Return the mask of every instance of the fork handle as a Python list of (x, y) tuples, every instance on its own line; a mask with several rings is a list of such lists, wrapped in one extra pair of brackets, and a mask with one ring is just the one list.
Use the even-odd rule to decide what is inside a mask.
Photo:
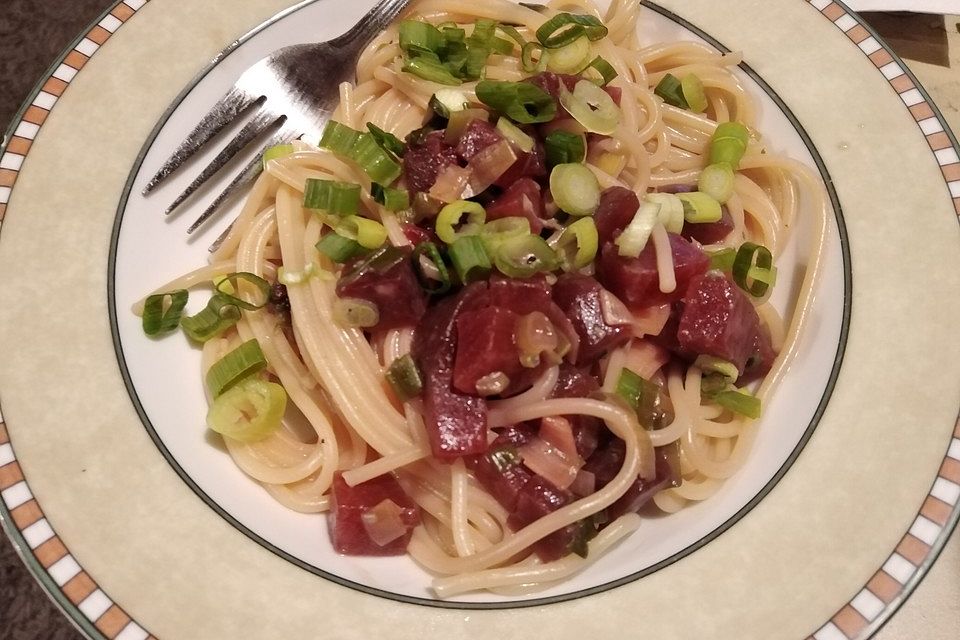
[(376, 35), (384, 30), (409, 4), (411, 0), (382, 0), (360, 19), (357, 24), (337, 40), (354, 42), (359, 41), (362, 46), (371, 40)]

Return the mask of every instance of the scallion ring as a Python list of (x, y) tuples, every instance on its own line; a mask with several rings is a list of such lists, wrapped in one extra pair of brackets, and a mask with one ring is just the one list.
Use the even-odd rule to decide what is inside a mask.
[(206, 375), (206, 385), (215, 399), (232, 386), (266, 368), (267, 362), (256, 339), (252, 339), (243, 343), (211, 366)]
[(598, 253), (599, 240), (597, 228), (593, 217), (584, 217), (576, 220), (563, 230), (554, 246), (560, 260), (561, 266), (565, 272), (581, 269), (592, 263)]
[(585, 35), (591, 41), (599, 40), (608, 34), (608, 29), (600, 20), (593, 16), (574, 14), (564, 12), (558, 14), (545, 22), (536, 32), (537, 39), (543, 46), (549, 49), (554, 49), (562, 47)]
[(583, 216), (592, 215), (599, 206), (601, 192), (599, 183), (596, 177), (590, 169), (580, 163), (567, 163), (554, 166), (549, 179), (550, 188), (553, 199), (560, 208), (567, 213), (574, 216)]
[[(235, 272), (227, 275), (217, 282), (216, 287), (217, 292), (225, 297), (231, 303), (244, 310), (256, 310), (264, 307), (269, 300), (270, 286), (266, 280), (254, 274), (247, 272)], [(239, 294), (241, 281), (249, 283), (260, 296), (254, 295), (253, 300), (245, 300), (234, 294)]]
[(336, 227), (335, 230), (337, 234), (355, 241), (366, 249), (376, 249), (382, 246), (387, 240), (387, 232), (384, 226), (377, 221), (355, 215), (344, 218)]
[(562, 83), (559, 88), (560, 94), (560, 104), (589, 132), (605, 135), (612, 135), (616, 130), (620, 121), (621, 111), (612, 98), (604, 89), (587, 80), (581, 80), (576, 84), (573, 92), (568, 91)]
[(181, 326), (185, 334), (191, 339), (200, 343), (204, 343), (236, 325), (241, 315), (240, 309), (231, 301), (221, 294), (216, 294), (210, 298), (206, 307), (196, 315), (183, 318), (181, 322)]
[(552, 271), (558, 267), (558, 260), (555, 252), (540, 236), (529, 235), (506, 240), (499, 245), (494, 257), (494, 264), (500, 272), (512, 278), (527, 278), (539, 273)]
[[(486, 213), (483, 207), (478, 203), (464, 200), (458, 200), (443, 207), (436, 218), (435, 225), (436, 233), (440, 240), (449, 245), (453, 243), (461, 236), (478, 234), (485, 221)], [(464, 215), (468, 216), (467, 221), (457, 230)]]
[(733, 279), (738, 286), (755, 298), (762, 298), (776, 281), (776, 269), (773, 265), (773, 257), (769, 249), (762, 245), (746, 242), (738, 249), (732, 268)]

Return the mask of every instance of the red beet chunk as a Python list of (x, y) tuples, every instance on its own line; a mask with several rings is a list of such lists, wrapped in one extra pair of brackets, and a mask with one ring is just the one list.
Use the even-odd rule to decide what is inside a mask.
[(495, 274), (489, 279), (489, 293), (488, 304), (508, 309), (519, 315), (524, 315), (537, 311), (542, 311), (551, 304), (551, 292), (550, 287), (542, 276), (536, 276), (524, 279), (515, 279)]
[(523, 178), (532, 178), (537, 179), (544, 178), (548, 175), (545, 157), (545, 149), (541, 141), (537, 139), (531, 152), (517, 152), (517, 159), (511, 167), (495, 181), (495, 185), (504, 189), (508, 188), (515, 182)]
[(400, 327), (413, 327), (426, 312), (427, 300), (426, 295), (420, 286), (413, 270), (410, 247), (385, 247), (368, 257), (353, 264), (337, 283), (336, 292), (339, 297), (363, 299), (376, 305), (379, 311), (379, 320), (374, 330), (387, 330)]
[(724, 275), (718, 272), (709, 272), (694, 279), (691, 283), (680, 318), (677, 336), (680, 347), (689, 353), (710, 355), (728, 361), (735, 365), (740, 373), (744, 372), (747, 361), (757, 350), (757, 337), (760, 331), (759, 318), (753, 305), (744, 293)]
[(515, 182), (499, 197), (486, 207), (486, 214), (488, 221), (508, 217), (523, 217), (529, 221), (531, 232), (538, 235), (543, 228), (544, 208), (540, 185), (531, 178), (521, 178)]
[(640, 202), (636, 193), (623, 187), (615, 186), (602, 191), (598, 208), (594, 216), (595, 223), (597, 227), (600, 243), (612, 242), (630, 222), (640, 207)]
[(467, 162), (484, 149), (503, 140), (503, 135), (491, 124), (487, 121), (482, 119), (474, 119), (469, 122), (460, 138), (456, 147), (457, 154), (463, 161)]
[(726, 207), (722, 207), (722, 216), (719, 221), (711, 223), (689, 223), (685, 224), (682, 231), (682, 235), (689, 240), (695, 240), (703, 245), (707, 245), (719, 242), (728, 236), (732, 231), (734, 227), (734, 223), (731, 215)]
[(613, 436), (609, 441), (595, 451), (586, 461), (583, 469), (594, 474), (596, 479), (596, 485), (598, 489), (603, 488), (613, 479), (622, 467), (625, 456), (625, 444), (623, 440)]
[(575, 274), (565, 274), (558, 279), (553, 289), (553, 299), (570, 320), (579, 337), (580, 343), (577, 358), (574, 364), (583, 365), (593, 363), (609, 350), (625, 343), (631, 336), (628, 330), (625, 326), (612, 326), (606, 323), (603, 317), (601, 302), (602, 286), (590, 276)]
[(666, 447), (659, 447), (656, 451), (655, 478), (648, 480), (638, 477), (621, 497), (607, 509), (608, 519), (612, 521), (625, 514), (637, 512), (652, 499), (657, 492), (671, 485), (675, 476), (674, 471), (671, 467), (667, 456)]
[[(405, 553), (414, 528), (420, 521), (419, 509), (392, 475), (385, 474), (351, 487), (343, 479), (341, 473), (337, 472), (334, 477), (332, 492), (332, 505), (328, 524), (333, 545), (338, 553), (349, 555), (379, 556), (398, 555)], [(401, 509), (399, 517), (406, 531), (403, 535), (381, 546), (371, 538), (363, 521), (363, 515), (385, 500), (390, 500)]]
[(408, 189), (413, 193), (429, 191), (435, 182), (440, 171), (447, 166), (457, 164), (459, 159), (455, 146), (444, 143), (444, 131), (434, 131), (425, 136), (422, 144), (416, 145), (409, 145), (403, 159), (403, 168)]
[(424, 242), (432, 242), (437, 243), (438, 241), (433, 232), (417, 225), (412, 223), (404, 223), (402, 227), (404, 235), (414, 246), (418, 245)]
[(572, 91), (581, 77), (576, 75), (562, 74), (547, 71), (534, 75), (523, 81), (534, 85), (541, 89), (555, 98), (559, 97), (561, 81), (568, 91)]
[[(508, 525), (516, 531), (570, 503), (573, 499), (572, 493), (559, 489), (539, 475), (534, 475), (522, 488), (518, 494), (515, 508), (508, 519)], [(538, 541), (534, 546), (534, 550), (544, 562), (555, 560), (566, 555), (571, 551), (580, 531), (579, 523), (566, 526)]]
[(754, 342), (754, 351), (750, 358), (748, 359), (743, 373), (738, 380), (740, 383), (745, 384), (758, 379), (766, 375), (770, 370), (777, 355), (772, 346), (769, 335), (761, 328), (756, 335)]
[(534, 475), (524, 466), (517, 452), (517, 448), (532, 439), (536, 433), (534, 429), (524, 424), (505, 428), (491, 445), (487, 453), (464, 458), (465, 463), (483, 487), (507, 510), (511, 512), (516, 508), (518, 496), (521, 490)]
[[(567, 363), (561, 363), (558, 380), (550, 396), (552, 398), (584, 398), (588, 397), (600, 388), (598, 381), (591, 375)], [(589, 458), (597, 448), (602, 425), (600, 420), (591, 416), (582, 415), (564, 416), (571, 422), (578, 455), (585, 460)]]
[(655, 248), (649, 241), (637, 258), (623, 257), (618, 254), (618, 249), (612, 242), (604, 245), (598, 267), (598, 278), (600, 282), (630, 307), (639, 308), (663, 304), (681, 299), (686, 292), (691, 280), (696, 276), (705, 272), (709, 267), (709, 257), (698, 247), (672, 232), (669, 236), (677, 285), (675, 290), (669, 294), (660, 291)]
[(516, 329), (519, 316), (511, 311), (501, 307), (488, 307), (470, 311), (463, 311), (457, 318), (457, 349), (454, 370), (453, 384), (455, 389), (466, 394), (477, 395), (477, 382), (483, 377), (496, 372), (502, 372), (512, 381), (518, 378), (523, 368), (520, 362), (516, 339)]
[(457, 315), (474, 300), (487, 295), (487, 283), (474, 283), (461, 291), (457, 296), (446, 298), (428, 311), (416, 329), (412, 347), (412, 354), (424, 377), (423, 399), (425, 424), (433, 455), (439, 459), (449, 461), (461, 456), (482, 453), (487, 450), (487, 406), (485, 400), (475, 396), (463, 394), (452, 388), (457, 340)]

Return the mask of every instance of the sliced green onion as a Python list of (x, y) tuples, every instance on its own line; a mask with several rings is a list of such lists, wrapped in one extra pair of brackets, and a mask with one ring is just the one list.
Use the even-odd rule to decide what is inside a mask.
[(555, 49), (565, 46), (584, 35), (592, 42), (607, 36), (608, 30), (599, 19), (593, 16), (564, 13), (560, 13), (545, 22), (536, 32), (537, 39), (546, 48)]
[(409, 191), (387, 187), (374, 183), (371, 186), (371, 195), (376, 203), (383, 205), (388, 211), (400, 211), (410, 208), (410, 202)]
[(222, 358), (211, 366), (206, 375), (206, 385), (215, 399), (225, 391), (245, 378), (253, 375), (266, 368), (267, 362), (256, 339), (251, 339), (228, 353)]
[(496, 53), (502, 55), (508, 55), (512, 53), (515, 45), (511, 40), (509, 40), (497, 37), (494, 37), (489, 40), (489, 45), (493, 53)]
[(758, 418), (761, 413), (761, 400), (755, 396), (743, 390), (725, 390), (711, 396), (711, 399), (717, 404), (735, 413), (754, 419)]
[(498, 121), (496, 127), (504, 137), (521, 151), (528, 153), (532, 151), (535, 143), (534, 139), (529, 135), (524, 132), (507, 118), (501, 117)]
[(404, 20), (399, 23), (399, 42), (401, 50), (406, 53), (415, 55), (426, 51), (436, 53), (440, 51), (445, 41), (444, 35), (433, 25), (427, 22), (418, 20)]
[(677, 194), (684, 206), (684, 217), (686, 222), (691, 223), (708, 223), (717, 222), (722, 219), (722, 209), (720, 203), (708, 194), (700, 192), (690, 192)]
[(349, 157), (361, 134), (361, 133), (347, 126), (335, 121), (331, 120), (325, 127), (319, 142), (319, 147), (330, 151), (340, 156)]
[(560, 89), (560, 101), (563, 107), (589, 132), (605, 135), (610, 135), (615, 132), (620, 121), (621, 111), (612, 98), (604, 89), (587, 80), (580, 80), (576, 85), (572, 93), (565, 88), (561, 82)]
[[(431, 295), (439, 295), (447, 292), (451, 286), (451, 281), (447, 267), (436, 245), (431, 242), (424, 242), (416, 246), (412, 255), (412, 260), (421, 288)], [(439, 281), (427, 276), (423, 271), (421, 259), (429, 260), (437, 272)]]
[(733, 279), (739, 287), (754, 297), (759, 298), (763, 297), (775, 282), (776, 276), (776, 269), (773, 265), (773, 259), (770, 250), (764, 246), (746, 242), (738, 249), (732, 268)]
[(495, 37), (495, 31), (497, 27), (497, 22), (490, 19), (482, 18), (475, 21), (473, 31), (468, 39), (469, 43), (476, 46), (489, 46), (490, 41)]
[(498, 270), (512, 278), (524, 278), (532, 276), (537, 273), (553, 271), (558, 265), (558, 259), (555, 252), (540, 236), (529, 235), (506, 240), (500, 244), (494, 256), (494, 263)]
[(684, 209), (682, 200), (676, 194), (664, 193), (653, 193), (645, 195), (645, 200), (661, 205), (661, 207), (658, 218), (660, 223), (664, 225), (665, 229), (669, 232), (678, 234), (682, 232), (684, 221)]
[(597, 56), (591, 61), (583, 71), (586, 72), (589, 68), (595, 70), (600, 76), (600, 86), (606, 86), (619, 75), (610, 63), (600, 56)]
[(661, 205), (648, 201), (644, 201), (628, 225), (614, 241), (620, 256), (637, 258), (645, 247), (655, 226), (659, 220)]
[(703, 354), (698, 356), (694, 363), (703, 373), (708, 374), (715, 373), (720, 375), (732, 382), (739, 377), (739, 372), (736, 366), (730, 362), (714, 356)]
[(443, 118), (449, 119), (452, 113), (468, 109), (469, 103), (467, 96), (463, 91), (455, 89), (442, 89), (435, 92), (431, 98), (428, 106), (438, 115)]
[(400, 174), (402, 170), (400, 164), (385, 150), (379, 145), (373, 135), (359, 132), (337, 122), (331, 120), (325, 128), (319, 144), (321, 148), (327, 149), (338, 155), (348, 158), (358, 164), (365, 172), (372, 181), (385, 185), (392, 183)]
[(550, 95), (538, 87), (528, 82), (508, 82), (484, 80), (477, 84), (476, 89), (477, 98), (483, 103), (504, 114), (516, 122), (523, 124), (550, 122), (556, 114), (556, 103)]
[(584, 68), (590, 55), (590, 40), (584, 35), (564, 46), (551, 50), (547, 63), (547, 68), (553, 72), (569, 74), (578, 73)]
[(382, 224), (376, 221), (356, 215), (345, 217), (336, 227), (335, 230), (337, 234), (349, 239), (354, 240), (366, 249), (376, 249), (382, 246), (387, 240), (387, 231)]
[(545, 137), (545, 152), (547, 165), (552, 167), (561, 164), (582, 163), (586, 156), (586, 144), (583, 136), (556, 129)]
[(465, 30), (457, 26), (457, 22), (449, 22), (438, 25), (437, 26), (444, 38), (444, 48), (449, 49), (451, 44), (457, 44), (465, 42), (466, 33)]
[(695, 113), (703, 113), (707, 108), (708, 104), (703, 84), (699, 77), (691, 73), (684, 76), (681, 80), (681, 92), (690, 110)]
[(749, 133), (745, 126), (736, 122), (728, 122), (718, 125), (711, 139), (710, 146), (710, 164), (726, 162), (734, 169), (739, 168), (739, 163), (746, 151), (749, 139)]
[(490, 47), (483, 45), (472, 45), (467, 48), (465, 52), (465, 58), (462, 65), (461, 77), (467, 80), (476, 80), (482, 77), (490, 52)]
[(268, 162), (272, 160), (281, 158), (292, 154), (295, 150), (293, 144), (281, 144), (272, 146), (265, 150), (263, 154), (262, 161), (263, 167), (265, 168)]
[(457, 238), (449, 248), (449, 257), (462, 283), (465, 284), (485, 278), (489, 273), (492, 266), (484, 247), (483, 241), (477, 236), (465, 236)]
[(713, 270), (719, 270), (728, 273), (732, 272), (733, 266), (737, 255), (737, 251), (731, 248), (724, 248), (719, 250), (709, 253), (710, 259), (710, 264), (709, 268)]
[(683, 94), (681, 81), (673, 75), (668, 73), (661, 80), (654, 89), (654, 93), (663, 99), (666, 104), (683, 109), (689, 109), (689, 105), (686, 100)]
[(733, 169), (730, 164), (724, 162), (709, 165), (702, 171), (698, 181), (698, 190), (707, 194), (722, 204), (727, 202), (734, 192), (734, 185), (735, 175)]
[(401, 401), (405, 402), (421, 394), (423, 387), (422, 376), (411, 355), (407, 354), (394, 360), (385, 375), (387, 380)]
[[(231, 303), (244, 310), (256, 310), (264, 307), (269, 300), (270, 292), (270, 285), (266, 280), (254, 274), (247, 272), (236, 272), (225, 276), (216, 285), (217, 292), (222, 295)], [(244, 300), (235, 295), (240, 289), (240, 281), (244, 281), (254, 286), (259, 295), (259, 300), (255, 295), (253, 301)]]
[(599, 183), (592, 171), (582, 164), (573, 163), (555, 165), (551, 172), (549, 180), (551, 193), (555, 202), (562, 210), (571, 215), (578, 216), (592, 215), (599, 205), (601, 192)]
[(372, 181), (384, 185), (389, 185), (400, 176), (402, 169), (400, 164), (386, 151), (378, 144), (373, 136), (369, 134), (361, 134), (353, 148), (350, 158), (360, 166)]
[(484, 224), (480, 232), (480, 237), (483, 242), (488, 254), (493, 254), (502, 242), (512, 238), (529, 235), (531, 232), (529, 220), (525, 217), (511, 216), (489, 221)]
[(527, 41), (513, 25), (499, 24), (498, 23), (497, 28), (513, 40), (518, 46), (523, 47)]
[(184, 333), (191, 339), (197, 342), (204, 343), (236, 325), (241, 315), (240, 309), (234, 304), (222, 295), (217, 294), (212, 297), (205, 308), (196, 315), (183, 318), (181, 324)]
[(154, 336), (175, 330), (179, 326), (183, 310), (188, 300), (188, 292), (183, 288), (175, 291), (151, 295), (145, 299), (142, 317), (142, 325), (144, 333), (149, 336)]
[[(436, 218), (435, 225), (436, 235), (447, 244), (452, 244), (460, 237), (477, 234), (485, 221), (486, 213), (483, 207), (479, 203), (463, 200), (458, 200), (443, 207)], [(467, 217), (467, 221), (459, 230), (455, 228), (461, 221), (465, 213)]]
[(335, 320), (342, 326), (348, 327), (371, 328), (379, 323), (380, 316), (378, 306), (371, 301), (359, 298), (339, 298), (334, 302), (333, 311)]
[(322, 179), (308, 178), (305, 185), (303, 204), (305, 208), (322, 211), (338, 215), (351, 215), (358, 212), (360, 200), (361, 190), (359, 185)]
[(463, 84), (461, 80), (453, 75), (448, 67), (439, 61), (433, 60), (425, 56), (421, 56), (406, 61), (401, 70), (404, 72), (410, 73), (426, 80), (446, 85), (458, 85)]
[(593, 217), (584, 217), (574, 221), (559, 236), (554, 247), (560, 259), (563, 270), (568, 271), (581, 269), (592, 263), (598, 251), (599, 241), (597, 228)]
[(402, 157), (406, 150), (406, 145), (394, 135), (381, 129), (372, 123), (368, 122), (367, 127), (370, 133), (373, 137), (375, 141), (380, 147), (398, 157)]
[(617, 382), (616, 390), (616, 394), (624, 400), (636, 411), (639, 407), (640, 399), (644, 392), (644, 388), (647, 381), (629, 368), (623, 367)]
[(226, 437), (242, 442), (254, 442), (266, 438), (279, 428), (286, 408), (287, 395), (283, 387), (278, 384), (254, 378), (244, 380), (215, 399), (207, 413), (207, 424), (210, 429)]
[(369, 251), (361, 245), (355, 240), (342, 236), (334, 232), (331, 232), (324, 235), (315, 245), (317, 250), (328, 257), (333, 262), (339, 264), (345, 263), (353, 258), (366, 254)]
[[(535, 42), (528, 42), (522, 47), (521, 54), (521, 63), (524, 71), (528, 73), (533, 73), (545, 71), (549, 58), (542, 45)], [(539, 57), (534, 61), (534, 55), (539, 52)]]

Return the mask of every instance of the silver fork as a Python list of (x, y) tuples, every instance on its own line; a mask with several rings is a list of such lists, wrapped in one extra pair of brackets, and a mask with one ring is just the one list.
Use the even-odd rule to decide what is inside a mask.
[(240, 118), (253, 116), (166, 210), (167, 215), (172, 213), (241, 151), (269, 132), (273, 132), (259, 154), (238, 173), (186, 232), (191, 233), (212, 217), (227, 200), (250, 184), (260, 174), (262, 153), (271, 146), (287, 143), (302, 137), (318, 138), (338, 103), (340, 82), (354, 80), (357, 59), (365, 46), (397, 17), (411, 0), (381, 0), (356, 25), (342, 35), (327, 42), (295, 45), (279, 49), (245, 71), (230, 90), (213, 106), (144, 188), (143, 195), (149, 194), (228, 125)]

